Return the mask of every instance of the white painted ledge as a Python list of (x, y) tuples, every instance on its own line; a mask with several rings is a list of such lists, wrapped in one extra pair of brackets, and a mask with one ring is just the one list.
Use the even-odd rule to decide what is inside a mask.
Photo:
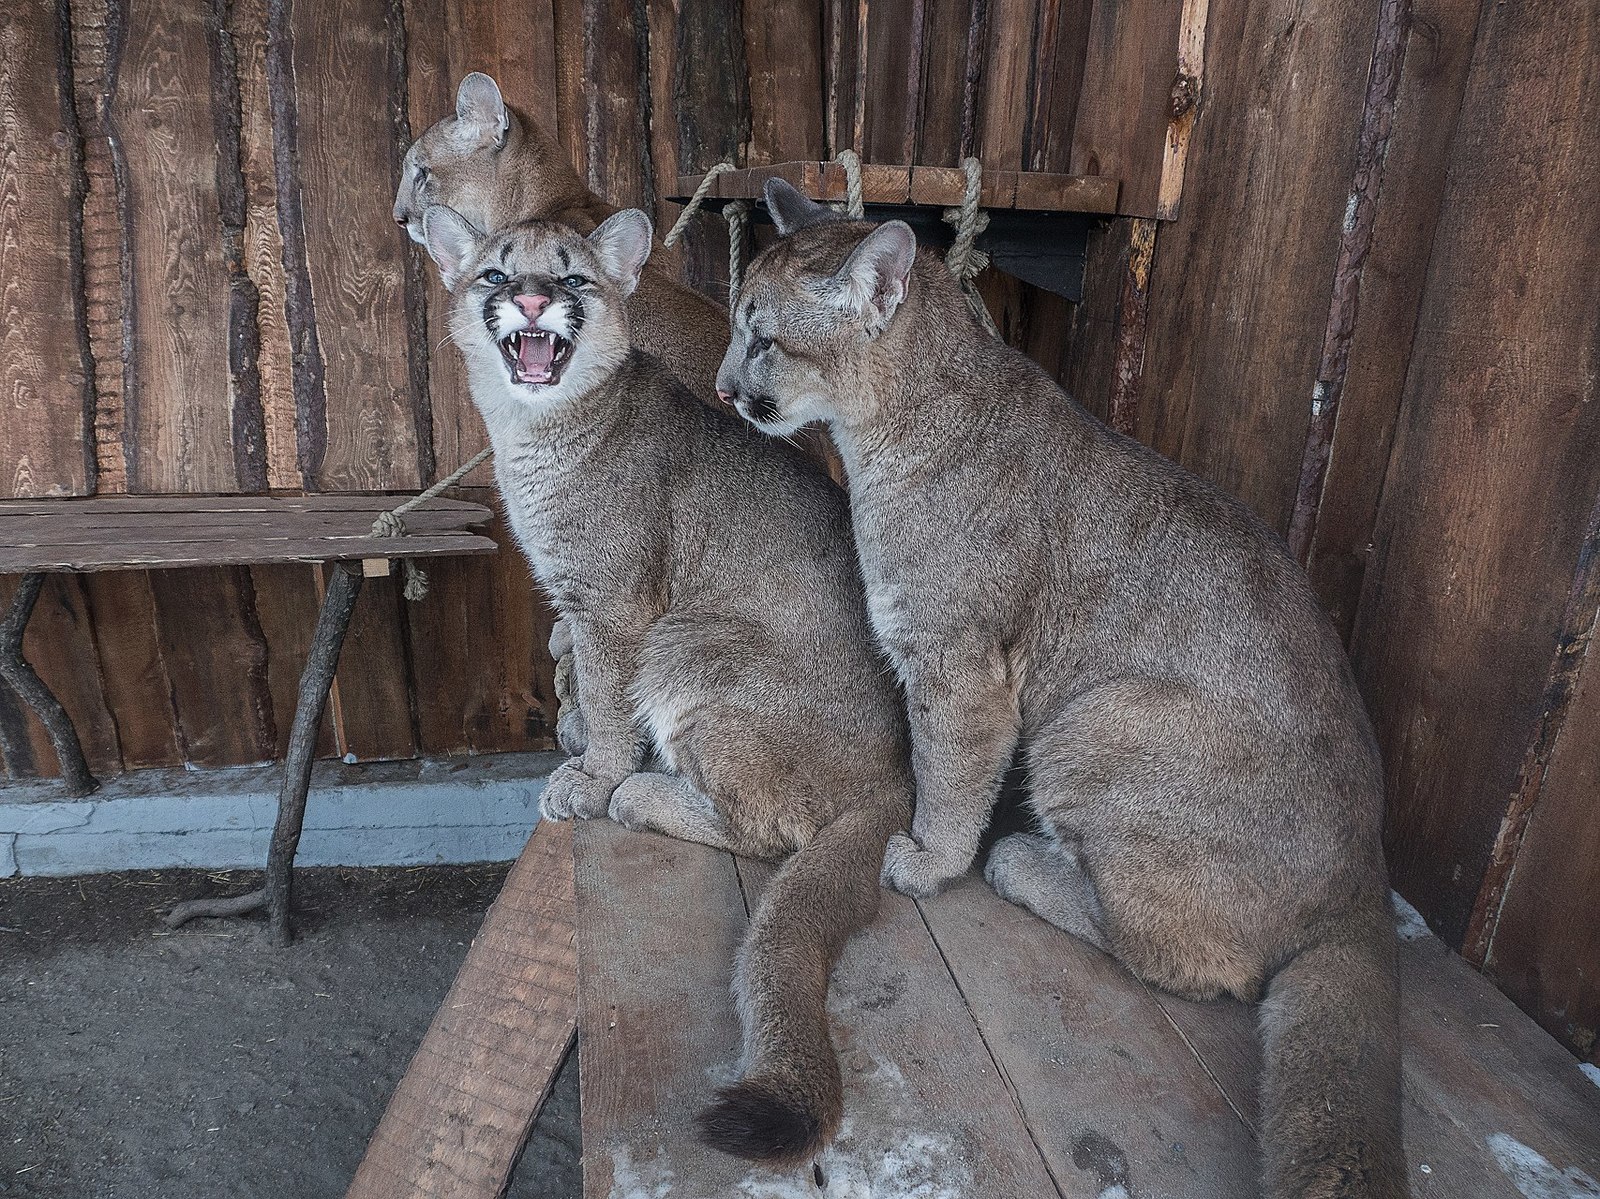
[[(64, 798), (54, 780), (0, 786), (0, 878), (22, 875), (61, 876), (128, 870), (180, 868), (260, 868), (265, 864), (282, 769), (270, 766), (201, 771), (169, 769), (134, 772), (108, 782), (84, 800)], [(559, 754), (509, 754), (442, 760), (347, 765), (336, 761), (316, 764), (297, 863), (315, 866), (454, 864), (515, 859), (537, 821), (539, 796), (550, 771), (564, 759)]]

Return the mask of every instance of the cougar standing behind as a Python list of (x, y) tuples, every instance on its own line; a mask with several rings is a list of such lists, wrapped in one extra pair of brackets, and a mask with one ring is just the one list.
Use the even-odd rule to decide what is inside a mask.
[[(745, 1035), (744, 1075), (701, 1115), (702, 1136), (719, 1149), (759, 1161), (801, 1161), (830, 1140), (841, 1119), (842, 1089), (825, 1010), (828, 975), (846, 938), (877, 912), (883, 846), (909, 818), (912, 788), (903, 712), (870, 637), (844, 496), (820, 470), (793, 450), (698, 402), (651, 355), (630, 347), (626, 304), (650, 250), (651, 224), (640, 211), (619, 212), (586, 237), (557, 224), (527, 221), (484, 238), (453, 210), (431, 206), (424, 217), (426, 243), (454, 296), (452, 327), (495, 449), (496, 475), (514, 530), (541, 583), (571, 630), (589, 730), (586, 750), (553, 772), (540, 807), (549, 818), (600, 817), (765, 859), (795, 851), (767, 891), (737, 963), (734, 988)], [(664, 770), (641, 771), (646, 745)]]
[[(479, 230), (494, 230), (526, 219), (551, 219), (587, 232), (616, 212), (581, 182), (562, 151), (537, 123), (506, 105), (496, 82), (486, 74), (473, 71), (459, 84), (455, 113), (436, 122), (405, 153), (393, 216), (415, 242), (424, 246), (423, 216), (430, 203), (452, 207)], [(647, 264), (627, 305), (635, 343), (657, 357), (702, 400), (711, 401), (718, 361), (728, 333), (727, 314), (719, 305), (673, 279), (667, 271)]]
[(984, 333), (941, 261), (918, 253), (909, 226), (842, 223), (783, 183), (771, 183), (766, 198), (783, 237), (749, 268), (718, 385), (759, 428), (784, 435), (815, 419), (828, 422), (843, 459), (872, 628), (906, 688), (917, 795), (911, 835), (896, 834), (886, 852), (885, 879), (909, 894), (926, 896), (969, 868), (1013, 750), (1023, 748), (1038, 831), (1000, 840), (985, 871), (998, 893), (1117, 957), (1141, 978), (1186, 997), (1262, 999), (1264, 1192), (1275, 1199), (1404, 1195), (1395, 938), (1380, 840), (1383, 792), (1379, 753), (1344, 653), (1300, 571), (1278, 538), (1235, 500), (1091, 418), (1026, 357)]

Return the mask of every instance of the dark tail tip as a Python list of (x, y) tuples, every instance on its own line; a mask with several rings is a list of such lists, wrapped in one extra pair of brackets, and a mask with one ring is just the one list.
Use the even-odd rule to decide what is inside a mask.
[(759, 1162), (786, 1164), (805, 1160), (818, 1150), (825, 1138), (821, 1120), (801, 1103), (780, 1094), (769, 1085), (754, 1079), (746, 1079), (720, 1090), (712, 1102), (696, 1117), (701, 1139), (711, 1147), (735, 1156)]

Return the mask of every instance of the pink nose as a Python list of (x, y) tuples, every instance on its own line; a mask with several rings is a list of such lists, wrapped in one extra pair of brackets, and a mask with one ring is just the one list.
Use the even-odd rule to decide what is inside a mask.
[(513, 302), (522, 312), (527, 319), (534, 320), (550, 304), (550, 296), (535, 294), (520, 294), (513, 297)]
[(718, 389), (716, 392), (717, 397), (724, 403), (731, 403), (733, 399), (732, 393)]

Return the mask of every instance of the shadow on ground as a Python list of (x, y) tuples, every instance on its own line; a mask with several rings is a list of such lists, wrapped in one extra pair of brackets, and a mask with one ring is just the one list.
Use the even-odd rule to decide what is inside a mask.
[[(297, 942), (285, 951), (272, 950), (255, 921), (199, 921), (169, 934), (157, 917), (182, 897), (247, 890), (257, 882), (249, 873), (145, 872), (77, 879), (0, 880), (0, 1195), (63, 1199), (336, 1199), (343, 1194), (382, 1110), (442, 999), (505, 873), (505, 866), (303, 870), (297, 886)], [(574, 1199), (580, 1192), (576, 1057), (568, 1061), (527, 1148), (509, 1193), (515, 1199)]]

